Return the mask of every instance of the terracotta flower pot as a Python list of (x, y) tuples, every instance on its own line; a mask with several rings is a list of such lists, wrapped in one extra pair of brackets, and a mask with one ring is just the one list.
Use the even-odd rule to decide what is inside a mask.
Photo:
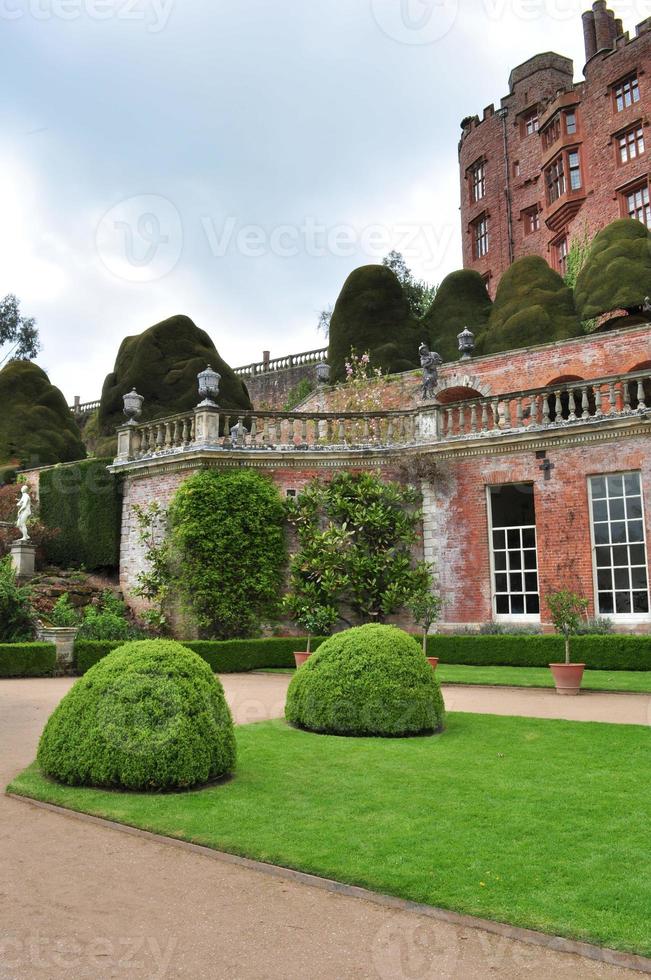
[(304, 664), (311, 655), (311, 653), (303, 652), (295, 652), (294, 655), (296, 666), (298, 669)]
[(427, 657), (427, 659), (434, 671), (437, 667), (439, 663), (439, 658), (435, 657)]
[(574, 696), (578, 695), (581, 685), (586, 664), (563, 664), (550, 664), (550, 669), (553, 675), (556, 687), (556, 691), (558, 695)]

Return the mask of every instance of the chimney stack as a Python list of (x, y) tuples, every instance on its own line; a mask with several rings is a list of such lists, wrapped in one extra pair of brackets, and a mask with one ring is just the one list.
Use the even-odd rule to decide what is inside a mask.
[(615, 24), (616, 38), (623, 36), (624, 32), (623, 21), (620, 17), (615, 19)]
[(596, 37), (595, 18), (593, 11), (588, 11), (582, 14), (586, 58), (586, 62), (590, 60), (596, 53), (597, 47)]
[(613, 15), (608, 11), (606, 0), (597, 0), (593, 5), (593, 10), (595, 22), (596, 40), (597, 52), (606, 49), (611, 49), (613, 44), (613, 39), (612, 34), (614, 27), (611, 26)]

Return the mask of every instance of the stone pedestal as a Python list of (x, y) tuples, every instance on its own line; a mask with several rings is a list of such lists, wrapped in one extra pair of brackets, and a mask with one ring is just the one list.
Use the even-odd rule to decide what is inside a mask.
[(35, 557), (36, 547), (29, 541), (17, 540), (12, 543), (10, 550), (11, 557), (16, 573), (19, 578), (32, 578), (35, 573)]
[(41, 627), (37, 632), (37, 639), (41, 642), (54, 644), (56, 648), (56, 655), (55, 676), (64, 676), (72, 674), (74, 666), (74, 645), (76, 637), (78, 631), (76, 627), (69, 628), (57, 627)]

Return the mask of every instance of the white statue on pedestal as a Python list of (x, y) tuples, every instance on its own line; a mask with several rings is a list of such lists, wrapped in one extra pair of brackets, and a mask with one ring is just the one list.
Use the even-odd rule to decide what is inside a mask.
[(32, 513), (31, 500), (27, 485), (23, 484), (21, 491), (21, 495), (18, 502), (18, 509), (16, 525), (21, 532), (22, 536), (20, 540), (25, 542), (30, 540), (27, 525)]

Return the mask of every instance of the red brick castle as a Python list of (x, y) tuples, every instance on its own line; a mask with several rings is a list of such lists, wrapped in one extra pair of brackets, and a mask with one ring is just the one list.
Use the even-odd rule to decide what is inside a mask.
[(620, 216), (637, 218), (651, 228), (648, 155), (651, 150), (648, 113), (651, 106), (651, 17), (638, 25), (632, 38), (603, 0), (599, 0), (583, 16), (586, 57), (583, 81), (574, 83), (573, 60), (551, 52), (537, 55), (511, 71), (508, 94), (497, 111), (492, 104), (485, 109), (481, 120), (477, 115), (463, 119), (459, 150), (461, 185), (461, 212), (464, 267), (475, 269), (484, 277), (492, 297), (503, 272), (517, 259), (530, 254), (542, 255), (561, 275), (565, 273), (567, 256), (572, 240), (589, 237)]

